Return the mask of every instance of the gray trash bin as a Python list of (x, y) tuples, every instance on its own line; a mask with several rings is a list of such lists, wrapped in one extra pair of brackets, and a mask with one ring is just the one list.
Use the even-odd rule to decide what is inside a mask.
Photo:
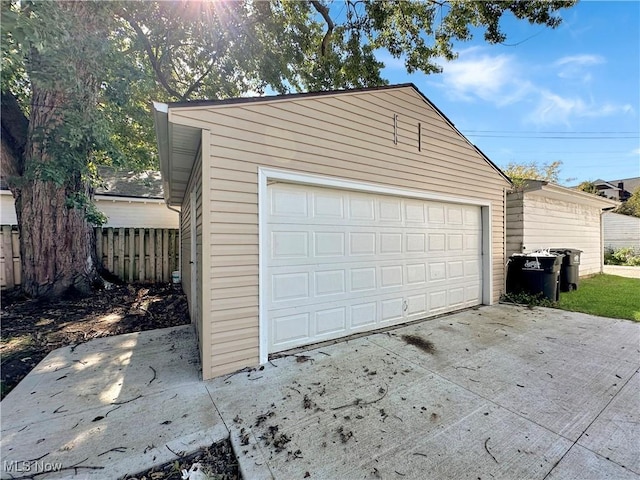
[(564, 256), (560, 272), (560, 290), (565, 292), (573, 290), (577, 290), (579, 282), (579, 267), (582, 250), (569, 248), (551, 248), (550, 252), (558, 254), (563, 254)]

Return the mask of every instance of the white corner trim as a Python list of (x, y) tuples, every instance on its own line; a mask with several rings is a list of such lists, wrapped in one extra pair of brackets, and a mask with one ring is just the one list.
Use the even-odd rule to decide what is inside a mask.
[(493, 305), (493, 262), (492, 233), (491, 222), (493, 214), (491, 204), (481, 207), (482, 241), (482, 303), (485, 305)]
[(419, 191), (386, 186), (378, 184), (359, 182), (331, 177), (287, 171), (277, 169), (258, 167), (259, 271), (259, 360), (261, 364), (268, 363), (268, 339), (270, 335), (264, 290), (267, 271), (266, 261), (268, 250), (267, 225), (265, 219), (267, 215), (269, 203), (268, 194), (268, 181), (276, 181), (381, 194), (459, 204), (473, 205), (481, 207), (482, 238), (482, 303), (490, 306), (493, 302), (493, 283), (492, 274), (493, 270), (492, 245), (492, 206), (490, 200), (474, 199), (463, 197), (453, 197), (436, 193)]
[(267, 171), (259, 166), (258, 171), (258, 214), (259, 228), (258, 235), (259, 257), (259, 289), (258, 293), (259, 297), (259, 360), (260, 364), (264, 364), (268, 362), (268, 342), (269, 328), (267, 319), (266, 304), (267, 303), (264, 297), (264, 287), (266, 280), (266, 276), (267, 234), (267, 227), (265, 219), (267, 214), (268, 202), (268, 191), (267, 187), (268, 175)]

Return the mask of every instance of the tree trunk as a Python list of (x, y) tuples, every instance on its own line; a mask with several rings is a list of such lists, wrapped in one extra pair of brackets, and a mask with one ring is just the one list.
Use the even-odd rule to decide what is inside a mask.
[(55, 298), (70, 291), (85, 294), (100, 283), (95, 251), (95, 236), (93, 227), (86, 221), (84, 208), (69, 208), (68, 199), (79, 193), (90, 196), (90, 188), (83, 180), (80, 172), (69, 172), (67, 177), (58, 181), (46, 180), (43, 175), (38, 173), (44, 166), (61, 162), (55, 156), (61, 153), (50, 145), (56, 143), (55, 128), (64, 120), (61, 111), (66, 102), (65, 93), (47, 88), (40, 88), (34, 81), (32, 95), (32, 108), (28, 130), (27, 143), (24, 153), (24, 172), (31, 172), (18, 188), (13, 189), (20, 236), (20, 252), (22, 260), (22, 287), (25, 293), (33, 297)]
[[(92, 192), (86, 176), (94, 141), (88, 136), (86, 127), (92, 123), (100, 87), (98, 50), (89, 48), (107, 41), (104, 23), (97, 14), (101, 4), (93, 2), (58, 2), (50, 5), (45, 2), (34, 6), (51, 10), (67, 23), (59, 25), (66, 34), (56, 42), (50, 40), (43, 52), (31, 46), (26, 65), (31, 81), (30, 115), (23, 148), (19, 148), (21, 136), (13, 132), (8, 142), (3, 142), (3, 164), (13, 159), (13, 177), (8, 180), (14, 197), (20, 237), (20, 251), (22, 263), (22, 288), (28, 296), (43, 298), (55, 298), (69, 292), (85, 294), (102, 283), (95, 251), (95, 236), (93, 227), (87, 220), (87, 206), (92, 200)], [(15, 107), (3, 93), (3, 113)]]
[(55, 298), (69, 292), (88, 293), (101, 282), (96, 266), (94, 228), (85, 220), (84, 211), (66, 206), (67, 192), (73, 186), (69, 185), (59, 187), (55, 183), (36, 180), (23, 185), (16, 199), (16, 206), (20, 235), (20, 252), (22, 260), (22, 287), (25, 293), (33, 297)]

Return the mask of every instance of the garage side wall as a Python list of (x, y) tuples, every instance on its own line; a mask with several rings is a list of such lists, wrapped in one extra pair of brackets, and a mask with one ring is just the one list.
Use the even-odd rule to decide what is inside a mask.
[[(195, 240), (196, 252), (196, 277), (202, 270), (201, 252), (202, 248), (202, 155), (200, 151), (195, 162), (181, 207), (181, 222), (180, 226), (181, 240), (181, 269), (182, 287), (187, 297), (191, 321), (195, 324), (199, 338), (199, 343), (201, 358), (203, 353), (203, 346), (202, 303), (201, 282), (197, 282), (198, 287), (194, 290), (193, 286), (196, 282), (193, 276), (192, 260), (193, 254), (192, 222), (195, 222), (196, 236)], [(192, 209), (191, 194), (195, 194), (197, 215)]]
[[(431, 193), (489, 201), (491, 205), (493, 302), (497, 301), (503, 286), (504, 244), (504, 189), (510, 185), (484, 158), (463, 139), (411, 88), (267, 102), (172, 110), (174, 122), (210, 128), (210, 163), (203, 182), (209, 187), (210, 200), (205, 207), (205, 216), (209, 221), (210, 268), (210, 303), (204, 306), (205, 320), (210, 322), (211, 368), (203, 372), (205, 379), (259, 363), (259, 268), (258, 167), (266, 167)], [(397, 136), (394, 137), (394, 115), (397, 115)]]
[(524, 195), (523, 206), (524, 219), (523, 240), (525, 252), (530, 252), (537, 249), (558, 247), (575, 248), (582, 250), (581, 259), (579, 270), (581, 276), (601, 272), (603, 259), (600, 219), (600, 209), (577, 203), (548, 198), (543, 193), (529, 192)]

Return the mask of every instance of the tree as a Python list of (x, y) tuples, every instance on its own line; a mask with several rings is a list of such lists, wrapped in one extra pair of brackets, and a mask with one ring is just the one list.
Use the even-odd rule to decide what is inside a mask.
[(534, 162), (525, 163), (521, 164), (510, 162), (504, 170), (505, 174), (511, 179), (515, 187), (518, 188), (525, 186), (527, 180), (540, 180), (555, 183), (559, 183), (559, 175), (562, 161), (553, 161), (555, 162), (541, 164)]
[(578, 190), (597, 195), (601, 195), (597, 187), (594, 182), (588, 181), (583, 181), (575, 188)]
[(382, 63), (375, 58), (376, 49), (386, 49), (393, 57), (404, 58), (407, 71), (439, 72), (436, 58), (455, 59), (453, 41), (471, 39), (471, 27), (484, 28), (485, 39), (492, 44), (506, 40), (499, 21), (507, 14), (553, 28), (559, 25), (558, 9), (572, 6), (576, 1), (536, 1), (524, 2), (364, 0), (333, 4), (322, 0), (294, 1), (290, 0), (214, 2), (184, 0), (171, 2), (27, 1), (2, 1), (2, 170), (15, 198), (20, 234), (24, 292), (34, 297), (55, 297), (72, 288), (85, 293), (100, 282), (99, 266), (94, 255), (92, 226), (102, 220), (92, 201), (97, 165), (103, 163), (148, 166), (156, 160), (149, 104), (152, 99), (162, 101), (233, 97), (252, 92), (262, 93), (268, 87), (278, 92), (372, 86), (387, 83), (381, 76)]
[(637, 217), (640, 217), (640, 188), (637, 188), (630, 198), (629, 198), (614, 210), (615, 213)]

